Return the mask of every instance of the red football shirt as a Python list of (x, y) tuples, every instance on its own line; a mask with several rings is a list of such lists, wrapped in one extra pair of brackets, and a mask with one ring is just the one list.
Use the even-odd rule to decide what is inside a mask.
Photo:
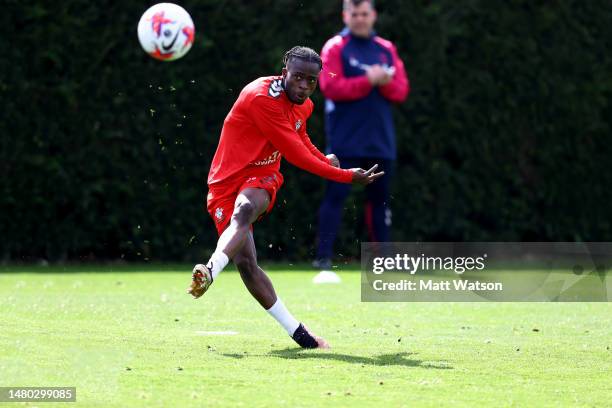
[(294, 165), (319, 176), (338, 182), (347, 183), (352, 182), (352, 171), (332, 167), (325, 156), (311, 142), (306, 131), (306, 122), (315, 107), (309, 97), (302, 105), (292, 104), (282, 89), (282, 77), (262, 77), (248, 84), (242, 91), (225, 119), (219, 143), (208, 176), (208, 184), (212, 185), (228, 179), (245, 170), (260, 169), (280, 170), (281, 155)]

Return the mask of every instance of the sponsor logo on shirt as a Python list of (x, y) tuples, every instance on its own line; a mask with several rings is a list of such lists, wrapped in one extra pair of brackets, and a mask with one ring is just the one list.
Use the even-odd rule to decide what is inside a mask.
[(269, 156), (264, 159), (254, 162), (251, 163), (252, 166), (262, 166), (271, 164), (279, 160), (281, 156), (279, 152), (280, 151), (275, 151)]
[(276, 80), (272, 81), (269, 88), (268, 94), (274, 98), (278, 98), (283, 90), (282, 86), (282, 82), (281, 78)]

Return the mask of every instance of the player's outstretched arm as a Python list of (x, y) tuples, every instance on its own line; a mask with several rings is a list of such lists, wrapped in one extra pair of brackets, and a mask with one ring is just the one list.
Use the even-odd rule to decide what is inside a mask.
[(329, 154), (325, 156), (326, 158), (329, 162), (329, 164), (333, 166), (333, 167), (340, 168), (340, 163), (338, 157), (334, 154)]
[(353, 174), (352, 183), (355, 184), (367, 185), (373, 182), (384, 175), (384, 171), (376, 173), (375, 172), (379, 164), (375, 164), (373, 167), (366, 171), (366, 170), (360, 168), (356, 168), (350, 169)]
[(298, 167), (324, 178), (341, 183), (349, 183), (353, 182), (353, 176), (350, 170), (336, 168), (330, 164), (328, 160), (323, 161), (313, 154), (296, 134), (295, 130), (286, 118), (286, 115), (278, 105), (262, 96), (257, 98), (252, 102), (250, 107), (254, 123), (284, 157), (289, 162)]
[[(298, 133), (303, 143), (314, 156), (318, 158), (325, 163), (333, 165), (329, 159), (329, 157), (325, 156), (312, 142), (306, 132), (301, 130)], [(303, 124), (302, 128), (306, 127)], [(333, 167), (339, 167), (338, 165)]]

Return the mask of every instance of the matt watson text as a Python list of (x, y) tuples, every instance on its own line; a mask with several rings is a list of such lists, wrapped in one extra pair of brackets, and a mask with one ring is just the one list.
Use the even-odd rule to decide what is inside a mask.
[(377, 291), (463, 291), (503, 291), (503, 284), (500, 282), (486, 282), (463, 280), (441, 280), (439, 281), (421, 279), (417, 281), (402, 280), (397, 282), (385, 282), (381, 280), (375, 280), (371, 286)]

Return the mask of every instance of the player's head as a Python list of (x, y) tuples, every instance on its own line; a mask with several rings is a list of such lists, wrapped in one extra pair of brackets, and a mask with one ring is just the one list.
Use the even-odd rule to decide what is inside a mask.
[(374, 25), (376, 21), (377, 15), (374, 5), (374, 0), (343, 0), (343, 21), (353, 35), (359, 37), (366, 38), (370, 36), (373, 30)]
[(320, 72), (322, 68), (322, 61), (319, 55), (315, 51), (308, 47), (296, 46), (285, 53), (283, 61), (285, 67), (282, 69), (283, 83), (286, 95), (293, 104), (303, 104), (316, 88)]

